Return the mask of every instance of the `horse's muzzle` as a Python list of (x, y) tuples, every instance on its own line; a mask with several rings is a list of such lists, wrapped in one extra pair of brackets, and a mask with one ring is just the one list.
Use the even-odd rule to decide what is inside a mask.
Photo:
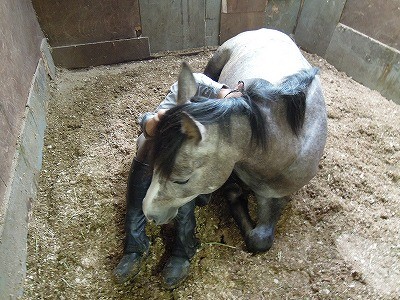
[(151, 213), (145, 213), (145, 215), (148, 221), (154, 221), (156, 225), (161, 225), (166, 224), (172, 221), (176, 216), (178, 212), (178, 210), (174, 209), (170, 209), (165, 212), (157, 213), (159, 214)]

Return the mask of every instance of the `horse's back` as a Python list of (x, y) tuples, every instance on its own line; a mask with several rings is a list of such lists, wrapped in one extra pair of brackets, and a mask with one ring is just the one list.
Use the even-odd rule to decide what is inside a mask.
[(230, 86), (234, 86), (240, 80), (244, 80), (252, 78), (261, 78), (273, 83), (279, 82), (282, 78), (295, 73), (300, 70), (306, 68), (310, 68), (309, 64), (303, 56), (297, 46), (290, 37), (283, 33), (275, 30), (267, 29), (261, 29), (257, 30), (244, 32), (234, 37), (222, 44), (218, 50), (224, 55), (226, 60), (220, 75), (219, 81), (225, 83)]

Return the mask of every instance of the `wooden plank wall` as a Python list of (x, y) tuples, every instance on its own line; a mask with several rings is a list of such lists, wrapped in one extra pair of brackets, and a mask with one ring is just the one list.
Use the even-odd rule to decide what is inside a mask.
[(400, 0), (387, 0), (383, 1), (379, 0), (366, 0), (362, 1), (354, 0), (347, 0), (343, 12), (341, 19), (341, 23), (353, 28), (387, 45), (400, 50)]
[[(85, 0), (56, 1), (52, 0), (33, 0), (44, 30), (53, 48), (53, 54), (56, 62), (68, 67), (85, 66), (118, 62), (149, 57), (151, 52), (192, 49), (218, 45), (233, 36), (243, 31), (266, 27), (280, 30), (294, 37), (297, 44), (305, 50), (333, 60), (339, 48), (334, 45), (343, 39), (347, 41), (353, 36), (359, 38), (359, 32), (373, 38), (386, 45), (399, 49), (400, 37), (399, 0), (368, 0), (364, 1), (350, 0), (213, 0), (105, 0), (99, 1)], [(397, 97), (398, 91), (390, 87), (397, 84), (388, 81), (382, 89), (383, 93)], [(394, 58), (383, 60), (387, 70), (398, 70), (398, 64), (393, 64), (398, 53), (394, 53)], [(141, 29), (144, 41), (135, 40)], [(371, 77), (364, 82), (368, 86), (374, 86)], [(353, 53), (355, 57), (362, 56), (361, 52)], [(76, 44), (64, 46), (65, 41)], [(357, 32), (350, 32), (345, 26)], [(375, 45), (365, 43), (374, 49)]]
[(205, 18), (206, 0), (163, 1), (152, 0), (139, 0), (143, 35), (149, 37), (151, 52), (167, 51), (201, 47), (205, 45)]
[(290, 35), (294, 34), (299, 16), (302, 8), (304, 4), (304, 0), (269, 0), (267, 4), (266, 11), (266, 16), (265, 27), (279, 30), (286, 33)]
[(139, 7), (139, 0), (104, 0), (100, 1), (84, 0), (55, 1), (51, 0), (32, 0), (37, 15), (41, 26), (53, 49), (53, 56), (56, 64), (63, 67), (74, 68), (116, 63), (124, 61), (147, 58), (149, 54), (148, 38), (141, 39), (136, 37), (141, 33), (141, 27)]
[(221, 43), (243, 31), (258, 29), (265, 27), (265, 12), (268, 1), (264, 0), (222, 0), (220, 31), (220, 43)]
[(328, 1), (312, 0), (305, 0), (301, 12), (296, 28), (295, 37), (296, 42), (304, 49), (308, 51), (319, 55), (324, 56), (336, 26), (339, 22), (346, 0), (332, 0)]

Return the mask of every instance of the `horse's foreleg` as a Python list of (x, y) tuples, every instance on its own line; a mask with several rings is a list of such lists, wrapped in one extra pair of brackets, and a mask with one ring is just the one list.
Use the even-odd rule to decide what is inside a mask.
[(240, 230), (243, 236), (246, 237), (251, 231), (254, 227), (254, 225), (249, 214), (248, 207), (247, 195), (244, 195), (241, 187), (236, 183), (228, 183), (224, 188), (224, 193), (228, 201), (230, 210), (232, 215)]
[(276, 225), (281, 215), (282, 211), (286, 204), (288, 202), (286, 198), (266, 198), (257, 196), (258, 212), (258, 221), (256, 227), (250, 231), (246, 237), (246, 244), (250, 252), (264, 252), (270, 249), (274, 240), (274, 236)]

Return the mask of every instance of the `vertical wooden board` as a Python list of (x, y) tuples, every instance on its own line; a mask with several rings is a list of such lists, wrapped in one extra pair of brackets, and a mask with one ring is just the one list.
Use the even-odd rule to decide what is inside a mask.
[(268, 1), (264, 0), (245, 1), (235, 0), (222, 0), (220, 31), (220, 44), (221, 44), (228, 39), (244, 31), (257, 29), (265, 27), (265, 12)]
[(205, 0), (189, 0), (185, 1), (182, 1), (182, 12), (184, 23), (183, 22), (184, 32), (183, 49), (203, 47), (205, 44)]
[(343, 12), (341, 19), (341, 23), (353, 28), (396, 49), (400, 50), (400, 0), (366, 0), (362, 1), (356, 0), (347, 0)]
[(205, 17), (206, 17), (205, 22), (205, 46), (219, 46), (219, 34), (221, 5), (221, 1), (206, 0), (205, 4), (206, 8)]
[(222, 13), (221, 16), (220, 39), (221, 44), (230, 38), (242, 32), (249, 30), (253, 30), (257, 29), (264, 28), (265, 18), (265, 12), (246, 12), (244, 13), (232, 13), (234, 14)]
[(154, 0), (140, 0), (140, 7), (142, 26), (142, 34), (149, 38), (151, 52), (165, 51), (201, 47), (205, 45), (205, 22), (204, 18), (205, 12), (205, 0), (160, 1)]
[(222, 0), (222, 13), (233, 13), (254, 12), (264, 12), (268, 2), (270, 1), (266, 0)]
[(400, 104), (400, 95), (399, 91), (400, 81), (400, 51), (379, 42), (343, 24), (339, 24), (335, 30), (326, 53), (326, 59), (339, 70), (344, 72), (362, 84), (370, 88), (378, 91), (384, 96)]
[(324, 56), (336, 26), (338, 23), (345, 4), (346, 0), (332, 0), (328, 1), (312, 0), (305, 0), (295, 32), (295, 40), (300, 46), (306, 50), (319, 55)]
[(265, 24), (267, 28), (276, 29), (281, 31), (287, 34), (293, 34), (296, 27), (297, 21), (300, 11), (301, 5), (301, 1), (295, 0), (269, 0), (266, 10), (266, 22)]

